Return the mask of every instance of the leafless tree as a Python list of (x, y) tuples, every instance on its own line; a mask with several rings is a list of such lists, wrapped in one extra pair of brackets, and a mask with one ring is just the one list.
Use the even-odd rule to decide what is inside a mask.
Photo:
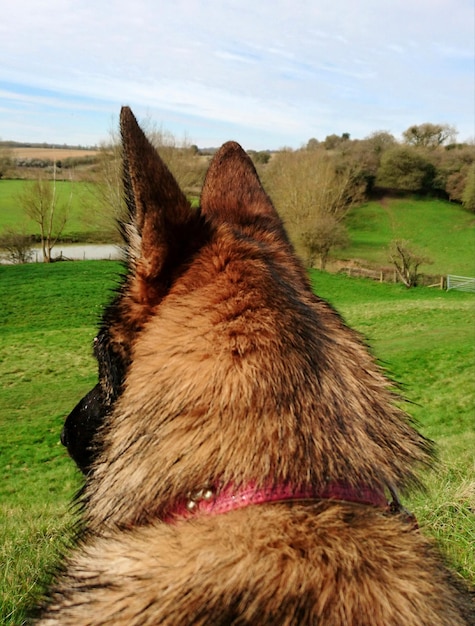
[(39, 226), (44, 262), (53, 262), (52, 251), (58, 239), (61, 235), (68, 220), (72, 197), (72, 187), (68, 200), (60, 199), (54, 170), (52, 181), (40, 175), (33, 181), (26, 181), (18, 197), (18, 201), (25, 214)]
[(7, 144), (0, 142), (0, 179), (2, 178), (12, 165), (12, 150)]
[[(84, 213), (88, 222), (99, 225), (102, 230), (110, 234), (117, 231), (116, 224), (125, 216), (126, 206), (122, 191), (122, 158), (119, 137), (115, 131), (111, 131), (108, 142), (101, 145), (98, 155), (98, 163), (93, 176), (90, 190), (94, 197), (94, 205), (100, 204), (101, 210), (92, 212), (86, 206)], [(208, 159), (199, 155), (196, 146), (191, 145), (186, 138), (180, 142), (169, 132), (155, 126), (149, 121), (143, 124), (150, 140), (179, 183), (181, 188), (189, 195), (199, 195), (207, 165)]]
[(394, 265), (396, 272), (400, 279), (407, 288), (415, 287), (418, 283), (419, 273), (419, 267), (423, 264), (429, 264), (433, 262), (430, 259), (420, 252), (414, 249), (410, 242), (406, 240), (395, 240), (391, 242), (389, 249), (389, 260)]
[(26, 229), (22, 228), (18, 230), (8, 228), (3, 231), (0, 236), (0, 248), (6, 251), (5, 257), (8, 262), (15, 264), (21, 264), (26, 263), (31, 260), (33, 256), (31, 235), (27, 234)]
[(364, 182), (359, 179), (357, 168), (350, 165), (345, 165), (323, 151), (307, 150), (292, 151), (284, 150), (274, 155), (266, 170), (264, 180), (267, 189), (286, 224), (297, 249), (303, 248), (308, 261), (314, 262), (316, 257), (320, 257), (320, 265), (324, 268), (331, 249), (344, 244), (346, 240), (344, 221), (350, 209), (364, 200)]
[(320, 260), (320, 269), (325, 270), (331, 249), (344, 247), (348, 242), (348, 237), (345, 226), (340, 222), (337, 222), (331, 214), (321, 213), (315, 220), (313, 228), (303, 231), (301, 236), (302, 242), (307, 253), (307, 263), (309, 267), (313, 267), (318, 257)]

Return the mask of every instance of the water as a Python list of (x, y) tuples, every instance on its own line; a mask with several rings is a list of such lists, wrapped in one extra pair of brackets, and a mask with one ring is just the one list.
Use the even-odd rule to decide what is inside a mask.
[[(61, 244), (54, 247), (52, 251), (53, 258), (61, 257), (66, 260), (101, 260), (105, 259), (114, 260), (118, 260), (123, 258), (123, 252), (120, 246), (109, 244), (101, 244), (67, 245)], [(33, 250), (32, 262), (43, 262), (43, 254), (41, 248), (34, 247)]]

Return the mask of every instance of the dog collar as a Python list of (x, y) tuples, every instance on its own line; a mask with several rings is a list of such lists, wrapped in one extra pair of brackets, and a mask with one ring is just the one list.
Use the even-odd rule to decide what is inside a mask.
[(291, 502), (304, 502), (326, 500), (333, 500), (370, 505), (386, 509), (390, 506), (383, 489), (362, 485), (356, 487), (343, 482), (332, 482), (320, 488), (309, 487), (295, 488), (290, 485), (285, 485), (268, 488), (259, 488), (252, 484), (239, 488), (231, 484), (220, 488), (210, 486), (187, 494), (186, 499), (167, 515), (164, 521), (171, 523), (180, 519), (189, 519), (199, 514), (210, 515), (221, 514), (248, 506), (268, 503)]

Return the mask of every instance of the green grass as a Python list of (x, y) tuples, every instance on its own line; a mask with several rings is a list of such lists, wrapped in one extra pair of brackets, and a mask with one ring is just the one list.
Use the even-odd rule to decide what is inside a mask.
[(449, 274), (475, 276), (475, 215), (466, 211), (456, 204), (441, 200), (395, 199), (388, 198), (382, 201), (373, 201), (355, 209), (349, 214), (348, 222), (350, 245), (336, 254), (337, 258), (358, 259), (380, 266), (388, 266), (388, 246), (392, 239), (407, 239), (434, 262), (420, 267), (424, 273), (444, 275)]
[[(102, 233), (103, 220), (98, 220), (97, 216), (100, 211), (99, 200), (93, 193), (93, 187), (90, 183), (81, 182), (57, 181), (56, 186), (59, 205), (68, 203), (71, 196), (71, 202), (68, 220), (61, 237), (80, 241), (101, 240), (110, 236), (109, 232)], [(33, 181), (13, 180), (0, 180), (0, 232), (6, 228), (18, 229), (23, 227), (28, 234), (39, 235), (39, 227), (36, 223), (25, 216), (19, 204), (18, 197), (26, 185), (30, 185)]]
[[(19, 505), (26, 496), (44, 502), (50, 500), (54, 502), (57, 489), (64, 489), (65, 475), (59, 483), (55, 478), (63, 472), (64, 451), (59, 443), (58, 434), (64, 417), (83, 393), (91, 387), (95, 377), (95, 366), (88, 346), (91, 342), (95, 324), (101, 314), (101, 305), (107, 297), (107, 285), (114, 281), (118, 266), (113, 262), (90, 266), (89, 262), (74, 264), (54, 264), (46, 268), (43, 264), (36, 264), (10, 267), (0, 266), (0, 300), (2, 304), (0, 351), (0, 364), (3, 387), (0, 397), (1, 429), (7, 428), (8, 436), (0, 438), (0, 459), (5, 465), (5, 481), (0, 481), (0, 497), (7, 496)], [(40, 464), (46, 475), (31, 473), (31, 466), (37, 468)], [(69, 470), (66, 474), (69, 480), (72, 474)], [(51, 480), (44, 480), (51, 472)]]
[[(96, 368), (90, 348), (102, 306), (109, 298), (121, 267), (117, 262), (86, 262), (0, 267), (0, 300), (2, 308), (0, 342), (0, 473), (0, 500), (1, 624), (22, 624), (27, 605), (35, 601), (48, 580), (48, 573), (70, 535), (71, 519), (68, 504), (81, 483), (80, 477), (58, 439), (65, 415), (96, 381)], [(408, 290), (399, 286), (312, 272), (312, 280), (317, 292), (335, 305), (349, 323), (367, 336), (376, 354), (403, 385), (404, 393), (414, 404), (409, 407), (425, 434), (436, 440), (440, 448), (441, 466), (426, 476), (428, 494), (413, 494), (409, 503), (416, 513), (422, 529), (435, 537), (461, 573), (475, 583), (475, 525), (474, 418), (475, 396), (475, 297), (471, 294), (444, 292), (423, 288)]]
[(47, 574), (66, 535), (65, 530), (70, 524), (68, 505), (80, 485), (80, 476), (58, 440), (64, 418), (85, 392), (95, 384), (96, 370), (90, 347), (102, 306), (116, 280), (119, 264), (110, 262), (98, 263), (82, 262), (74, 264), (0, 266), (0, 300), (2, 308), (0, 340), (0, 374), (2, 381), (0, 396), (0, 514), (1, 542), (0, 555), (3, 597), (0, 624), (20, 624), (25, 605), (33, 601), (48, 578)]

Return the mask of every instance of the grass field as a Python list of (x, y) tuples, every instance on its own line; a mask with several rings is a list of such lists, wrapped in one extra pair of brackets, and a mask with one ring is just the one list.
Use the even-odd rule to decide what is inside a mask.
[[(104, 230), (105, 219), (98, 219), (101, 213), (98, 196), (94, 192), (94, 185), (82, 182), (56, 181), (57, 189), (58, 205), (68, 204), (71, 198), (68, 220), (62, 236), (80, 242), (95, 241), (107, 242), (111, 232)], [(17, 229), (22, 229), (29, 234), (39, 235), (39, 226), (34, 222), (24, 215), (19, 205), (18, 197), (25, 185), (29, 185), (32, 181), (14, 180), (0, 180), (0, 233), (4, 228)]]
[(350, 238), (350, 245), (337, 253), (338, 257), (346, 259), (360, 259), (378, 266), (388, 266), (388, 246), (392, 239), (406, 239), (423, 252), (434, 263), (421, 266), (423, 273), (443, 275), (450, 274), (475, 276), (475, 215), (466, 211), (459, 205), (436, 199), (395, 199), (387, 198), (380, 201), (373, 201), (353, 210), (349, 216), (348, 223)]
[[(64, 418), (80, 398), (95, 384), (96, 368), (90, 348), (102, 306), (109, 298), (121, 267), (116, 262), (87, 262), (0, 267), (0, 300), (2, 308), (0, 342), (0, 473), (0, 522), (1, 602), (0, 623), (20, 625), (24, 618), (26, 606), (35, 600), (48, 580), (48, 572), (71, 533), (72, 518), (67, 505), (81, 483), (81, 478), (58, 440)], [(337, 307), (349, 323), (367, 336), (377, 356), (384, 361), (395, 379), (402, 383), (404, 393), (414, 404), (409, 407), (426, 435), (436, 440), (440, 448), (441, 464), (425, 477), (429, 488), (428, 494), (412, 494), (409, 503), (417, 515), (421, 528), (434, 536), (461, 573), (475, 583), (475, 475), (474, 460), (475, 438), (474, 419), (475, 397), (475, 297), (471, 294), (424, 289), (407, 290), (401, 286), (312, 272), (312, 280), (317, 292)]]

